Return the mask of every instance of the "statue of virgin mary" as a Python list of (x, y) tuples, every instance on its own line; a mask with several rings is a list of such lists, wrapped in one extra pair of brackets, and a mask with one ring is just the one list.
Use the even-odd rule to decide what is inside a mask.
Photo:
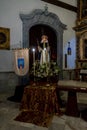
[(42, 35), (40, 44), (38, 45), (39, 57), (40, 63), (41, 65), (45, 63), (49, 63), (50, 61), (50, 48), (48, 40), (48, 37), (46, 35)]

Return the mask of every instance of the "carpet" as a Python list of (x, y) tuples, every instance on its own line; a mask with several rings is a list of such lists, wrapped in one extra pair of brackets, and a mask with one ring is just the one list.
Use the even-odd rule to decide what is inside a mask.
[(14, 120), (22, 122), (30, 123), (34, 124), (38, 126), (46, 127), (50, 127), (49, 126), (51, 123), (53, 118), (53, 114), (45, 114), (45, 116), (43, 112), (35, 111), (22, 111)]

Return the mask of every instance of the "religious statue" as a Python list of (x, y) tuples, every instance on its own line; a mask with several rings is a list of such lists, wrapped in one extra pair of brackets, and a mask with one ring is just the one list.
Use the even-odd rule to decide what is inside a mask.
[[(47, 78), (47, 85), (49, 85), (49, 83), (48, 83), (50, 78), (54, 79), (56, 76), (56, 80), (58, 76), (60, 70), (58, 65), (55, 61), (51, 60), (50, 52), (50, 48), (48, 40), (48, 36), (44, 35), (42, 35), (40, 44), (37, 40), (37, 42), (38, 46), (37, 44), (38, 54), (37, 52), (38, 56), (38, 60), (35, 61), (35, 51), (33, 48), (33, 59), (34, 63), (33, 61), (33, 66), (30, 72), (31, 77), (35, 76), (34, 77), (34, 81), (40, 81), (40, 80), (44, 82)], [(52, 81), (53, 83), (53, 80)]]
[(50, 48), (48, 40), (48, 36), (44, 35), (42, 35), (41, 40), (41, 42), (38, 46), (39, 57), (38, 58), (40, 61), (41, 66), (43, 63), (49, 63), (50, 61)]

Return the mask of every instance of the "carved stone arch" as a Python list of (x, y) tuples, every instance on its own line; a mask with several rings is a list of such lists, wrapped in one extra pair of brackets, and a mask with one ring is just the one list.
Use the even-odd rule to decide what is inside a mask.
[(20, 14), (20, 17), (23, 23), (23, 48), (29, 48), (29, 31), (31, 27), (35, 25), (42, 24), (46, 25), (50, 27), (54, 30), (57, 37), (57, 61), (61, 69), (63, 65), (63, 33), (66, 28), (66, 25), (62, 23), (57, 15), (53, 13), (48, 11), (48, 10), (35, 9), (34, 11), (33, 11), (29, 14)]

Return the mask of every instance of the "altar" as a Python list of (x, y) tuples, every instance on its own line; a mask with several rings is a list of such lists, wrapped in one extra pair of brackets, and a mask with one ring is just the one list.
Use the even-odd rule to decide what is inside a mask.
[[(51, 52), (50, 45), (48, 40), (48, 36), (44, 35), (42, 35), (40, 43), (37, 44), (37, 50), (34, 47), (32, 50), (33, 57), (32, 58), (33, 61), (32, 66), (29, 70), (29, 73), (30, 83), (33, 79), (33, 84), (29, 83), (29, 85), (24, 88), (24, 91), (21, 103), (20, 109), (23, 111), (27, 110), (34, 111), (38, 111), (48, 114), (46, 113), (51, 114), (58, 113), (60, 112), (59, 107), (58, 100), (56, 92), (56, 88), (58, 80), (60, 69), (60, 68), (57, 61), (55, 60), (51, 60)], [(17, 55), (16, 53), (18, 53), (18, 58), (16, 58), (15, 67), (19, 75), (24, 76), (22, 75), (26, 74), (21, 72), (25, 72), (26, 68), (28, 68), (27, 64), (27, 60), (25, 60), (22, 58), (20, 58), (20, 54), (19, 52), (15, 52), (15, 56)], [(36, 51), (38, 50), (38, 56), (36, 55)], [(29, 60), (28, 58), (28, 54), (27, 53), (27, 58), (24, 58)], [(26, 65), (24, 62), (26, 61)], [(43, 81), (45, 78), (45, 82)], [(17, 64), (18, 63), (20, 64)], [(47, 85), (48, 84), (50, 85)]]
[[(80, 112), (78, 108), (77, 97), (77, 92), (86, 93), (87, 93), (87, 82), (72, 80), (60, 80), (58, 81), (57, 92), (62, 91), (67, 91), (68, 93), (67, 98), (66, 109), (66, 113), (65, 111), (66, 115), (70, 116), (79, 117), (80, 116)], [(87, 121), (87, 114), (85, 114), (86, 119)], [(87, 113), (86, 111), (85, 113)]]
[(20, 110), (24, 111), (25, 110), (30, 110), (43, 112), (45, 114), (57, 114), (55, 113), (59, 114), (60, 112), (58, 101), (58, 100), (56, 92), (56, 83), (52, 84), (49, 86), (49, 87), (44, 84), (38, 86), (38, 85), (33, 86), (33, 85), (26, 86), (24, 89), (23, 97), (21, 103)]

